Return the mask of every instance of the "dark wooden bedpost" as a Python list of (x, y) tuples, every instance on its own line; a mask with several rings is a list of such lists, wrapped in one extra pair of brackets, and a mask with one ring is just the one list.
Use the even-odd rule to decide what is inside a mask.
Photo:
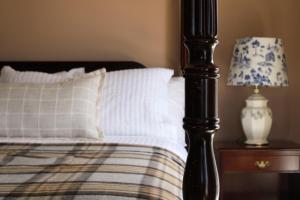
[(218, 87), (217, 83), (219, 76), (219, 69), (213, 63), (213, 57), (214, 49), (217, 43), (217, 0), (183, 0), (182, 7), (183, 42), (187, 52), (187, 63), (183, 70), (185, 79), (185, 101), (186, 99), (185, 110), (184, 127), (188, 136), (189, 153), (186, 165), (183, 183), (183, 196), (184, 200), (214, 200), (219, 198), (219, 182), (214, 153), (213, 148), (213, 138), (216, 131), (219, 127), (218, 109)]

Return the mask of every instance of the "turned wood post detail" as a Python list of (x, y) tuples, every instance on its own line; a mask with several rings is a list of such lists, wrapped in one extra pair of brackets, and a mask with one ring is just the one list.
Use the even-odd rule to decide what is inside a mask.
[(182, 5), (182, 20), (183, 42), (187, 51), (187, 63), (183, 70), (185, 81), (185, 102), (186, 100), (185, 109), (184, 128), (187, 134), (189, 152), (183, 182), (183, 196), (184, 200), (214, 200), (219, 198), (219, 182), (214, 153), (213, 148), (213, 139), (215, 132), (219, 129), (218, 106), (218, 87), (217, 83), (219, 76), (219, 69), (213, 64), (213, 57), (214, 49), (217, 43), (217, 0), (183, 0)]

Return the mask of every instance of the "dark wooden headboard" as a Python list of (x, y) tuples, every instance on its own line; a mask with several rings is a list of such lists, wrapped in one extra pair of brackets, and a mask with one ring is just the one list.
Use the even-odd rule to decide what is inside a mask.
[(0, 61), (0, 68), (1, 68), (6, 65), (8, 65), (15, 69), (19, 70), (20, 71), (39, 71), (51, 73), (68, 70), (74, 68), (84, 67), (87, 73), (88, 72), (93, 71), (103, 67), (105, 67), (107, 71), (112, 71), (128, 69), (140, 68), (144, 68), (146, 67), (142, 64), (137, 62), (131, 61)]

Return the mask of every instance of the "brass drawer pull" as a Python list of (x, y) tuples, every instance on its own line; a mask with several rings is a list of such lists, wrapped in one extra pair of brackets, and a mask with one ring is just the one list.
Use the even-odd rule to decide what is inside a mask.
[(271, 165), (269, 161), (265, 161), (261, 160), (263, 161), (257, 161), (255, 162), (255, 166), (261, 169), (265, 169), (266, 168), (271, 166), (269, 165)]

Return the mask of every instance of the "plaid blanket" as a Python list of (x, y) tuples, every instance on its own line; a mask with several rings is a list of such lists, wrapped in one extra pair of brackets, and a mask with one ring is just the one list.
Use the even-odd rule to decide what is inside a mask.
[(120, 200), (146, 199), (155, 200), (171, 200), (182, 199), (182, 180), (184, 167), (184, 163), (178, 156), (167, 150), (155, 147), (138, 145), (108, 144), (0, 144), (0, 199), (47, 199), (51, 200), (62, 199), (82, 199), (87, 200), (91, 199)]

